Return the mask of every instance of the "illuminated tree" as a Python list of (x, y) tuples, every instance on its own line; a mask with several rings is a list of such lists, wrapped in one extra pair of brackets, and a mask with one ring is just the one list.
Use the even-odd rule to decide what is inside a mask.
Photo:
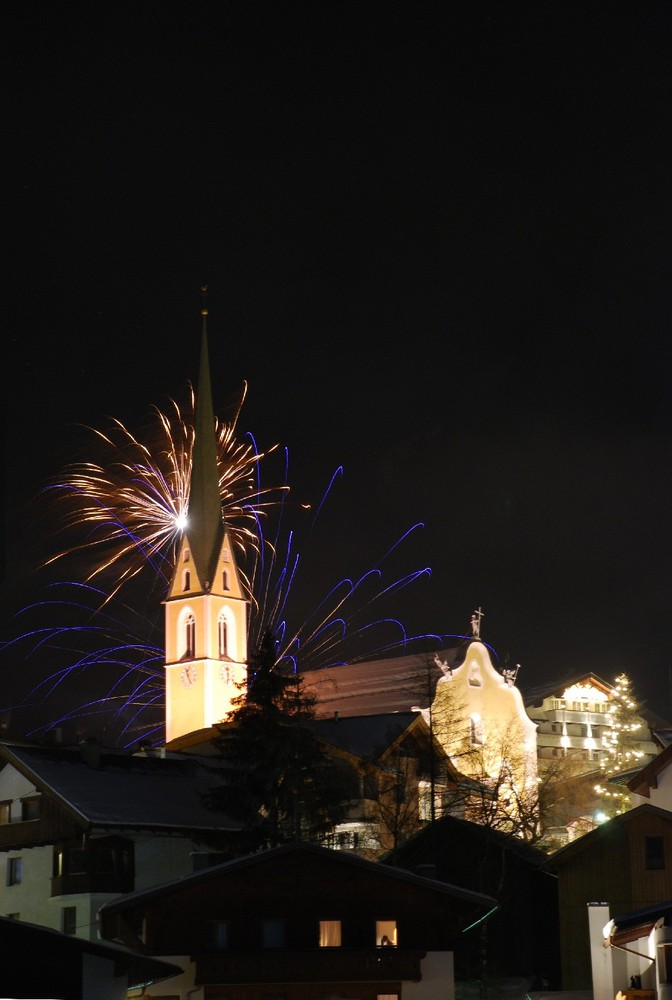
[(640, 746), (641, 738), (642, 720), (639, 713), (641, 708), (632, 696), (630, 679), (623, 673), (615, 677), (614, 697), (610, 705), (608, 716), (608, 728), (602, 739), (603, 751), (601, 766), (603, 781), (595, 786), (595, 791), (602, 799), (602, 811), (609, 817), (626, 812), (630, 807), (630, 796), (627, 787), (618, 784), (615, 780), (617, 776), (636, 767), (644, 754)]

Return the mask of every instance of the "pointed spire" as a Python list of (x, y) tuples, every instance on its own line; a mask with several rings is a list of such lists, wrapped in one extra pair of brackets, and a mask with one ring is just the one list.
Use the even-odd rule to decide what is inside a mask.
[(207, 315), (206, 298), (207, 286), (201, 289), (203, 295), (200, 369), (196, 399), (195, 422), (195, 436), (191, 474), (189, 507), (186, 533), (189, 539), (192, 555), (198, 575), (206, 588), (212, 583), (224, 532), (224, 525), (221, 507), (214, 414), (211, 389), (207, 336)]

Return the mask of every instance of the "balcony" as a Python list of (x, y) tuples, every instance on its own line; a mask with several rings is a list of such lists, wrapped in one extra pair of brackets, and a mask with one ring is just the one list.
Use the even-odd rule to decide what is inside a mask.
[(339, 982), (398, 983), (404, 980), (417, 982), (421, 980), (420, 964), (425, 952), (395, 949), (353, 950), (338, 948), (323, 948), (309, 951), (288, 951), (277, 949), (234, 953), (224, 952), (195, 956), (197, 985), (236, 984), (262, 983), (267, 984), (280, 983)]

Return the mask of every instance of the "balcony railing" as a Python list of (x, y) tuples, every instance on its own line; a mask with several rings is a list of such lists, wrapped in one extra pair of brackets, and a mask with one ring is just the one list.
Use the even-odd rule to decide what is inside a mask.
[(421, 960), (426, 953), (399, 949), (352, 950), (340, 948), (323, 948), (309, 951), (289, 951), (277, 949), (239, 953), (225, 952), (194, 956), (196, 967), (196, 981), (198, 985), (258, 983), (315, 982), (399, 982), (403, 980), (417, 982), (421, 980)]

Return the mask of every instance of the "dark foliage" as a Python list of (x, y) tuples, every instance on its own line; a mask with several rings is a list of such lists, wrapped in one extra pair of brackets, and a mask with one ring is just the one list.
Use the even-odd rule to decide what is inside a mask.
[(247, 689), (236, 700), (236, 706), (229, 719), (221, 726), (215, 744), (220, 755), (230, 766), (228, 782), (209, 794), (206, 804), (244, 822), (245, 828), (238, 841), (237, 851), (246, 852), (294, 841), (319, 842), (345, 815), (351, 782), (347, 769), (340, 761), (328, 755), (309, 727), (315, 716), (314, 701), (303, 692), (301, 676), (282, 673), (276, 666), (277, 644), (271, 634), (266, 633), (250, 660)]

